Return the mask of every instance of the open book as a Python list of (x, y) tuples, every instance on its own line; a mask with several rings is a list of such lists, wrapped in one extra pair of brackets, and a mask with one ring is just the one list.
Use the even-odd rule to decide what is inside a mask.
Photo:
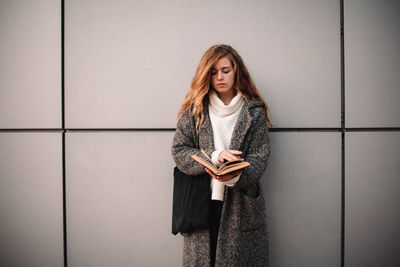
[(242, 158), (225, 162), (220, 167), (216, 167), (212, 162), (211, 158), (206, 154), (204, 150), (201, 149), (201, 151), (205, 156), (208, 160), (209, 161), (207, 161), (200, 157), (196, 155), (192, 155), (191, 157), (198, 162), (204, 166), (209, 169), (218, 176), (227, 174), (236, 170), (238, 170), (246, 167), (252, 165), (248, 162), (244, 161), (244, 159)]

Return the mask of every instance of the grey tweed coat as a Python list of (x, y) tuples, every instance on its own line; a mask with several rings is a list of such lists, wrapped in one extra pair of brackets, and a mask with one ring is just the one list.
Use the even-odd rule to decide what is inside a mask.
[[(216, 266), (268, 266), (269, 251), (268, 246), (268, 229), (266, 220), (265, 203), (261, 187), (259, 182), (267, 166), (270, 154), (270, 148), (269, 133), (265, 116), (265, 110), (262, 102), (254, 100), (249, 100), (244, 103), (234, 128), (230, 145), (230, 149), (242, 151), (244, 159), (252, 164), (245, 168), (238, 182), (232, 187), (226, 187), (221, 217), (219, 233), (217, 242), (216, 261)], [(197, 175), (205, 172), (203, 166), (193, 160), (190, 156), (194, 154), (204, 157), (198, 148), (202, 148), (210, 155), (214, 151), (213, 132), (208, 110), (207, 99), (204, 104), (205, 119), (197, 137), (195, 129), (195, 118), (188, 112), (184, 113), (178, 122), (172, 146), (172, 155), (177, 166), (181, 171), (189, 175)], [(184, 236), (183, 266), (210, 266), (209, 230), (200, 230)]]

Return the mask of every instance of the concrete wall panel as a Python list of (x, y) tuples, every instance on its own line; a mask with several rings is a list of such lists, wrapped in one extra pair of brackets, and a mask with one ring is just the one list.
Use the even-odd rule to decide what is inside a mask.
[(172, 236), (171, 229), (173, 179), (173, 161), (170, 155), (170, 149), (172, 142), (172, 132), (94, 132), (92, 133), (73, 133), (67, 134), (67, 149), (66, 153), (67, 171), (67, 194), (68, 256), (69, 266), (179, 266), (182, 261), (182, 236)]
[(320, 132), (305, 132), (301, 133), (295, 132), (279, 133), (271, 133), (271, 155), (270, 162), (262, 182), (266, 201), (270, 232), (270, 262), (272, 267), (305, 266), (311, 267), (328, 266), (340, 266), (341, 230), (341, 179), (340, 146), (341, 140), (340, 133)]
[(386, 266), (391, 267), (400, 266), (400, 243), (399, 239), (400, 233), (400, 217), (398, 204), (400, 200), (399, 190), (400, 186), (400, 159), (398, 155), (400, 148), (400, 132), (353, 132), (346, 134), (345, 158), (346, 162), (346, 179), (345, 236), (345, 261), (346, 266), (358, 266), (369, 267)]
[(39, 266), (48, 267), (63, 266), (63, 226), (62, 169), (61, 134), (41, 132), (35, 133), (24, 133), (0, 133), (0, 255), (0, 266)]
[(345, 82), (346, 127), (400, 127), (400, 122), (400, 78), (400, 55), (399, 51), (400, 43), (400, 1), (391, 1), (354, 0), (344, 1), (345, 57)]
[(34, 1), (24, 0), (0, 1), (0, 113), (0, 128), (61, 128), (61, 1), (39, 0)]
[(66, 1), (66, 113), (66, 124), (68, 128), (143, 128), (174, 128), (176, 114), (187, 92), (202, 54), (212, 45), (218, 43), (229, 43), (241, 54), (265, 100), (271, 104), (271, 117), (278, 127), (338, 127), (340, 123), (340, 1), (254, 1), (250, 2), (236, 1), (109, 1)]

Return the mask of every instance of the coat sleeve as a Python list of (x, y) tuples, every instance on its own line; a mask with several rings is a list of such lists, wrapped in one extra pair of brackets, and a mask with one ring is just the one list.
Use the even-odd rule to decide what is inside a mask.
[[(178, 121), (175, 134), (173, 139), (172, 150), (171, 148), (172, 155), (177, 167), (183, 172), (188, 175), (199, 175), (205, 173), (205, 168), (200, 164), (190, 157), (194, 154), (205, 159), (204, 155), (200, 152), (195, 126), (195, 122), (193, 117), (189, 111), (185, 111), (182, 115)], [(205, 152), (209, 155), (214, 151), (206, 148)]]
[(260, 179), (263, 175), (268, 163), (270, 155), (270, 139), (269, 134), (268, 125), (265, 118), (265, 110), (259, 113), (255, 120), (253, 127), (255, 128), (250, 139), (248, 149), (244, 158), (244, 160), (249, 162), (252, 164), (245, 168), (242, 173), (239, 180), (237, 182), (234, 187), (238, 189), (248, 188), (253, 187), (258, 183)]

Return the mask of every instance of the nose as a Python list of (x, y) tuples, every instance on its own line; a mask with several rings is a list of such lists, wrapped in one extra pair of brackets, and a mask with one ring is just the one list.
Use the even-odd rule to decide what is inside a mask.
[(224, 77), (223, 76), (222, 72), (218, 72), (217, 75), (217, 79), (220, 80)]

